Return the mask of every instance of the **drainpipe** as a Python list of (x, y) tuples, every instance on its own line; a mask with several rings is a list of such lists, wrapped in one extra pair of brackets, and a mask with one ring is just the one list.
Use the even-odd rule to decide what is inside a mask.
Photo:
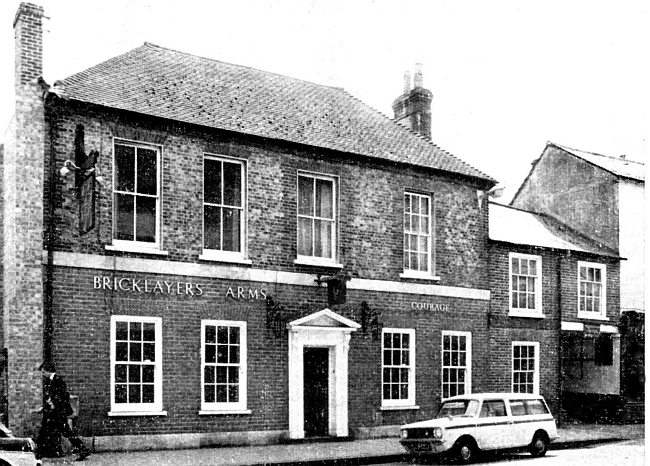
[(557, 263), (557, 298), (558, 320), (557, 328), (558, 330), (558, 403), (559, 416), (557, 418), (557, 426), (561, 428), (563, 415), (563, 381), (562, 346), (563, 339), (562, 334), (562, 268), (563, 256), (559, 255)]

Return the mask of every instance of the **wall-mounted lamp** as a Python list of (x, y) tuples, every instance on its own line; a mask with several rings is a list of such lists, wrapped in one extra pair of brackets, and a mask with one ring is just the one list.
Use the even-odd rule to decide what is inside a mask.
[(87, 169), (83, 169), (79, 167), (73, 162), (71, 160), (67, 159), (60, 170), (60, 175), (64, 177), (68, 175), (72, 171), (78, 172), (85, 177), (89, 176), (93, 173), (95, 173), (95, 179), (100, 185), (103, 181), (103, 178), (99, 172), (98, 168), (94, 166)]

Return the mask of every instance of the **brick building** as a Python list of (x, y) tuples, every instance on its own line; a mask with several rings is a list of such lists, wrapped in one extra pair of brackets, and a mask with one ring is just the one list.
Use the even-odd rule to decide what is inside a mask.
[[(496, 181), (431, 143), (431, 92), (423, 88), (421, 71), (394, 102), (395, 120), (388, 119), (342, 90), (146, 44), (50, 86), (42, 80), (42, 8), (23, 2), (16, 15), (16, 108), (3, 152), (2, 348), (6, 348), (6, 422), (19, 433), (33, 434), (40, 420), (29, 412), (41, 403), (41, 380), (34, 368), (44, 359), (51, 359), (80, 403), (78, 427), (97, 450), (186, 447), (239, 443), (256, 444), (318, 436), (369, 437), (393, 433), (399, 424), (433, 416), (443, 398), (459, 393), (508, 389), (540, 391), (557, 407), (559, 358), (545, 358), (558, 346), (559, 314), (551, 310), (547, 319), (507, 318), (507, 247), (488, 239), (488, 193)], [(540, 350), (538, 385), (513, 384), (514, 342), (534, 342)]]
[(614, 419), (621, 387), (619, 378), (621, 363), (618, 323), (620, 296), (620, 258), (617, 252), (577, 232), (549, 216), (491, 203), (489, 219), (491, 304), (489, 327), (492, 351), (512, 352), (512, 366), (491, 375), (491, 379), (501, 381), (500, 390), (520, 390), (519, 386), (532, 387), (532, 391), (546, 394), (557, 417), (573, 417), (599, 400), (602, 406), (598, 413)]
[[(620, 411), (616, 418), (631, 421), (642, 421), (644, 416), (645, 377), (644, 372), (645, 332), (645, 237), (644, 230), (645, 202), (645, 164), (628, 160), (625, 156), (613, 157), (575, 149), (549, 142), (538, 159), (534, 161), (531, 170), (512, 200), (512, 206), (552, 217), (621, 256), (619, 289), (620, 299), (620, 313), (610, 318), (610, 324), (617, 326), (620, 335), (621, 371), (615, 378), (617, 384), (599, 392), (604, 396), (594, 397), (579, 386), (566, 386), (571, 392), (571, 398), (589, 400), (578, 404), (586, 407), (579, 415), (585, 419), (611, 418), (610, 408)], [(587, 342), (583, 346), (589, 350), (593, 345), (588, 341), (592, 338), (585, 329), (584, 335)], [(574, 339), (570, 333), (567, 338)]]

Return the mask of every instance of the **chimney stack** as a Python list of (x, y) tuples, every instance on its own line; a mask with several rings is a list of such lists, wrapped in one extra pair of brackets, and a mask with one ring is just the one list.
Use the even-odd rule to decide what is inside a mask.
[(32, 81), (42, 76), (43, 72), (43, 44), (42, 19), (44, 15), (43, 7), (25, 2), (21, 3), (15, 16), (13, 24), (15, 36), (15, 80), (16, 88)]
[(404, 75), (404, 87), (403, 94), (393, 101), (392, 107), (394, 112), (394, 120), (400, 124), (409, 128), (427, 138), (431, 140), (431, 113), (432, 95), (431, 91), (423, 87), (423, 79), (422, 64), (415, 64), (415, 70), (413, 82), (413, 88), (411, 88), (411, 83), (410, 72), (406, 71)]

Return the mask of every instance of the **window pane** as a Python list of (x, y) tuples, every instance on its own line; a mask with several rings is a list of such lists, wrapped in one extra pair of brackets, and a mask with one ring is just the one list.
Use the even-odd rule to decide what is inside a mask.
[(316, 179), (316, 209), (315, 216), (329, 219), (333, 219), (333, 185), (332, 181)]
[(116, 361), (128, 361), (128, 343), (124, 342), (120, 342), (116, 343)]
[(137, 148), (137, 192), (141, 194), (156, 195), (157, 193), (157, 152), (151, 149)]
[(312, 219), (298, 218), (298, 254), (310, 256), (313, 255), (312, 242)]
[(221, 208), (205, 205), (204, 208), (204, 248), (207, 249), (221, 250)]
[(142, 344), (138, 343), (130, 343), (129, 346), (129, 361), (136, 362), (142, 361)]
[(129, 384), (128, 387), (128, 397), (129, 403), (140, 403), (141, 401), (141, 385), (137, 384)]
[(215, 363), (216, 361), (216, 346), (214, 345), (206, 345), (205, 348), (205, 359), (206, 363)]
[(241, 165), (237, 163), (224, 162), (223, 166), (224, 174), (224, 205), (242, 207), (242, 186)]
[(214, 326), (206, 326), (205, 329), (205, 342), (208, 343), (215, 343), (216, 341), (216, 327)]
[(153, 383), (154, 381), (154, 374), (155, 370), (153, 365), (146, 365), (142, 367), (142, 382), (145, 383)]
[(131, 383), (137, 383), (141, 382), (141, 366), (139, 365), (129, 365), (128, 372), (128, 382)]
[(155, 344), (153, 343), (146, 343), (144, 344), (143, 345), (143, 360), (146, 361), (155, 362)]
[(118, 383), (125, 383), (127, 380), (127, 365), (123, 364), (117, 364), (115, 367), (115, 382)]
[(118, 384), (116, 385), (115, 386), (115, 403), (126, 403), (127, 401), (127, 388), (126, 384)]
[(221, 162), (219, 161), (205, 158), (204, 161), (204, 202), (214, 204), (221, 204)]
[(142, 386), (142, 403), (153, 403), (154, 401), (154, 385), (152, 384), (146, 384)]
[(224, 211), (224, 218), (223, 220), (224, 224), (223, 247), (223, 251), (228, 251), (239, 252), (241, 249), (240, 243), (241, 233), (240, 228), (241, 224), (240, 219), (240, 210), (227, 208)]
[(155, 324), (151, 323), (144, 323), (143, 326), (143, 340), (146, 341), (155, 341)]
[(298, 215), (313, 215), (314, 211), (314, 197), (313, 192), (314, 188), (313, 183), (313, 178), (302, 177), (298, 177)]
[(134, 241), (134, 197), (130, 195), (117, 194), (115, 195), (116, 221), (116, 238), (119, 240), (123, 240)]
[(328, 258), (332, 257), (331, 249), (332, 233), (332, 224), (330, 221), (322, 220), (314, 220), (315, 234), (314, 256), (319, 257), (324, 257)]
[(229, 340), (230, 344), (239, 344), (240, 329), (237, 327), (230, 327), (229, 330)]
[(156, 234), (156, 199), (148, 197), (138, 197), (136, 200), (136, 240), (146, 242), (155, 242)]
[(116, 144), (115, 147), (115, 154), (116, 188), (118, 191), (135, 192), (135, 148)]

